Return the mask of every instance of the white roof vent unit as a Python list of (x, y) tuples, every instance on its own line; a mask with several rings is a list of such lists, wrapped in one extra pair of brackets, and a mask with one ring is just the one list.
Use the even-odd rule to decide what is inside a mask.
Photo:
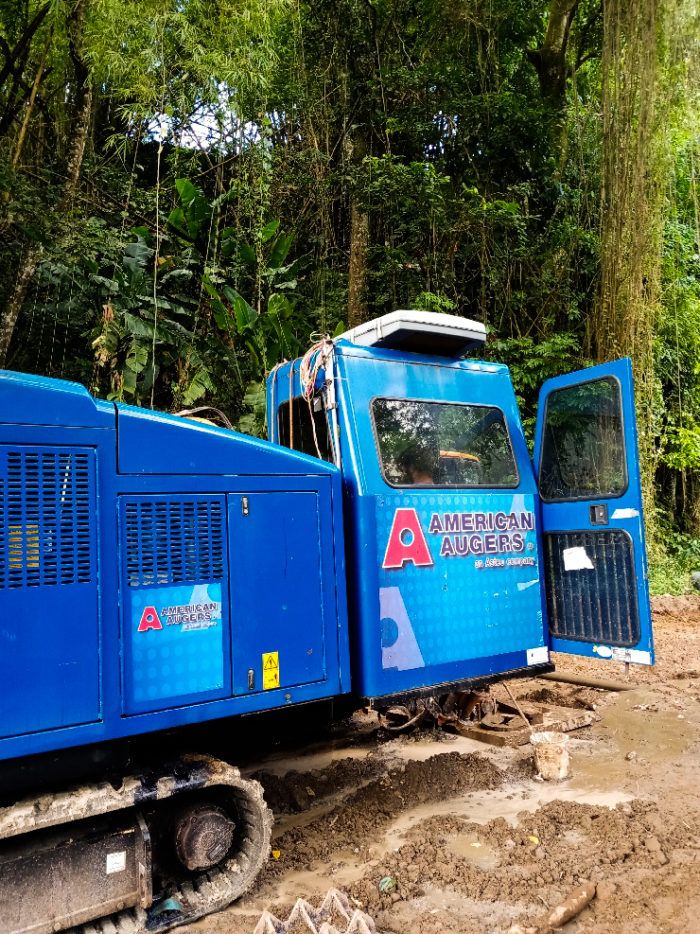
[(482, 323), (454, 315), (416, 310), (397, 310), (374, 320), (360, 325), (340, 335), (340, 339), (345, 339), (357, 345), (405, 351), (427, 355), (446, 356), (456, 358), (464, 356), (466, 352), (484, 344), (486, 339), (486, 329)]

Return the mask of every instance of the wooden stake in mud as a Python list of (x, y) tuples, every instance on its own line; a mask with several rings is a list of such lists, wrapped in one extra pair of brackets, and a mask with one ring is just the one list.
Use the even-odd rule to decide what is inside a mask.
[(528, 728), (528, 729), (532, 729), (532, 725), (524, 713), (520, 705), (515, 697), (506, 681), (502, 683), (516, 709)]
[(513, 925), (508, 929), (507, 934), (547, 934), (562, 927), (576, 916), (592, 901), (596, 894), (596, 885), (591, 882), (586, 882), (572, 892), (566, 900), (557, 906), (532, 926)]
[(556, 929), (561, 927), (576, 916), (592, 901), (596, 893), (596, 887), (594, 883), (588, 882), (573, 891), (567, 899), (551, 911), (547, 917), (545, 924), (547, 929)]

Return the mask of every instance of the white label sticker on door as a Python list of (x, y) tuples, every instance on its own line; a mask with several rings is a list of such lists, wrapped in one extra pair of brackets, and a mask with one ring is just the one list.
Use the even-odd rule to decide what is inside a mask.
[(563, 550), (564, 570), (569, 571), (588, 569), (593, 569), (593, 565), (584, 547), (578, 546)]
[(636, 518), (640, 516), (639, 510), (632, 508), (616, 508), (612, 514), (611, 519), (625, 519)]
[(108, 853), (106, 857), (106, 874), (113, 874), (123, 872), (126, 868), (126, 851), (117, 851), (119, 852)]

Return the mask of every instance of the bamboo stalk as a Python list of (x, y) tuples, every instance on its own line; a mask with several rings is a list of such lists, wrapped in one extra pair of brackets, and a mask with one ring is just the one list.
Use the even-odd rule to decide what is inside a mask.
[(17, 167), (21, 154), (41, 82), (43, 75), (48, 49), (51, 43), (52, 33), (51, 33), (44, 49), (42, 55), (32, 87), (26, 110), (24, 116), (18, 137), (12, 162), (13, 169)]

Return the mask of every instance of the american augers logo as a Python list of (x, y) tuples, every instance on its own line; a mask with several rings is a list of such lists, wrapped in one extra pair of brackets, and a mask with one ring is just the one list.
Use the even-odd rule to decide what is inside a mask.
[[(535, 530), (535, 515), (530, 511), (493, 512), (466, 512), (432, 513), (428, 527), (428, 536), (438, 536), (440, 541), (439, 554), (441, 558), (462, 557), (477, 557), (503, 554), (520, 555), (527, 549), (526, 534)], [(386, 569), (401, 569), (409, 562), (418, 567), (429, 567), (435, 563), (416, 508), (396, 508), (382, 567)], [(508, 566), (518, 564), (535, 564), (535, 558), (510, 558), (505, 562)], [(493, 566), (505, 564), (496, 562)]]
[(183, 605), (169, 605), (161, 607), (159, 611), (155, 606), (148, 606), (143, 609), (137, 630), (139, 633), (151, 630), (161, 630), (168, 626), (180, 626), (183, 631), (207, 629), (217, 625), (221, 618), (221, 602), (193, 602)]

